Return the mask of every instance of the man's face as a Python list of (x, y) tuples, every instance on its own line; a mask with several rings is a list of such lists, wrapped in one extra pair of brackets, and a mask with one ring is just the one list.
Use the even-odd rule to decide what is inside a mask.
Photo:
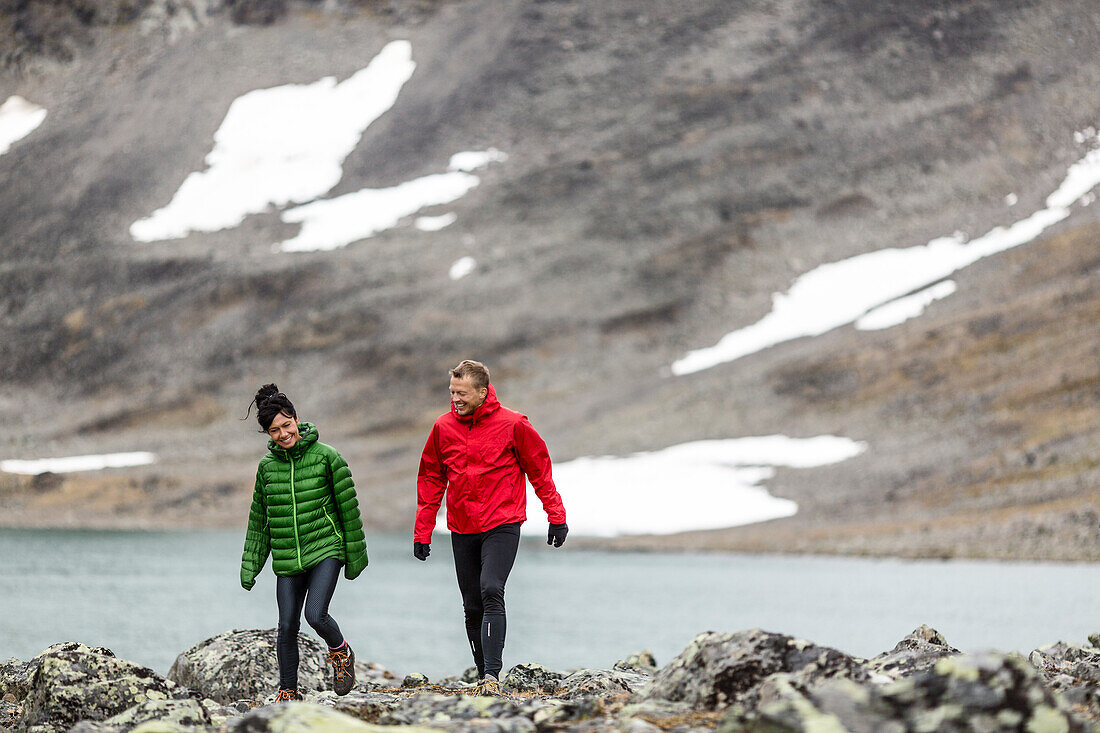
[(451, 399), (457, 413), (463, 416), (472, 414), (484, 401), (487, 395), (487, 388), (476, 389), (471, 378), (467, 377), (460, 378), (452, 376), (450, 380), (450, 391)]

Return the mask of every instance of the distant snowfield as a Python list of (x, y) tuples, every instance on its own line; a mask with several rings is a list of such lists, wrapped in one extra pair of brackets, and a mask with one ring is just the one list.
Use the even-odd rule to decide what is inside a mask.
[[(744, 525), (794, 515), (798, 509), (795, 502), (771, 496), (762, 484), (775, 475), (775, 467), (810, 468), (839, 462), (860, 455), (867, 444), (841, 437), (821, 436), (803, 439), (774, 435), (684, 443), (661, 450), (622, 457), (586, 457), (554, 466), (554, 478), (567, 511), (567, 520), (572, 534), (603, 537), (640, 534), (664, 534)], [(546, 536), (546, 516), (539, 500), (528, 486), (528, 521), (523, 528), (524, 535)]]
[(234, 101), (215, 136), (215, 146), (206, 158), (207, 169), (189, 175), (168, 205), (131, 225), (131, 236), (140, 242), (180, 238), (194, 231), (208, 232), (238, 226), (248, 214), (261, 213), (271, 207), (312, 201), (328, 192), (341, 181), (343, 160), (354, 150), (368, 126), (392, 107), (400, 91), (415, 69), (409, 41), (392, 41), (367, 66), (339, 84), (330, 76), (308, 85), (288, 85), (249, 92)]
[[(693, 350), (671, 365), (673, 375), (690, 374), (722, 364), (799, 337), (819, 335), (856, 321), (859, 328), (880, 330), (919, 316), (930, 303), (954, 292), (954, 283), (940, 283), (947, 276), (981, 259), (1034, 240), (1047, 228), (1068, 217), (1073, 204), (1088, 205), (1095, 197), (1089, 192), (1100, 183), (1100, 149), (1095, 149), (1070, 167), (1060, 187), (1046, 199), (1046, 207), (1007, 227), (998, 227), (968, 242), (962, 234), (934, 239), (926, 245), (903, 249), (888, 248), (821, 266), (798, 277), (788, 292), (774, 294), (772, 311), (755, 324), (730, 332), (711, 347)], [(1095, 130), (1089, 130), (1088, 137), (1079, 136), (1077, 142), (1100, 141)]]
[(0, 460), (0, 472), (29, 475), (36, 475), (48, 472), (57, 473), (77, 472), (148, 465), (156, 462), (156, 456), (148, 452), (129, 452), (125, 453), (94, 455), (88, 455), (30, 460)]
[[(136, 241), (147, 242), (182, 238), (193, 232), (209, 232), (236, 227), (249, 215), (296, 205), (281, 212), (283, 222), (302, 224), (297, 236), (274, 245), (275, 251), (292, 252), (333, 250), (397, 226), (400, 221), (426, 207), (452, 203), (481, 182), (471, 171), (508, 158), (496, 149), (455, 153), (445, 173), (429, 175), (381, 189), (365, 189), (331, 199), (321, 199), (342, 180), (344, 159), (357, 147), (367, 127), (391, 108), (416, 68), (409, 41), (390, 42), (366, 67), (338, 85), (332, 76), (308, 85), (289, 85), (252, 91), (235, 99), (215, 136), (215, 146), (205, 159), (206, 169), (189, 174), (168, 205), (131, 224), (130, 233)], [(436, 232), (454, 222), (454, 213), (417, 219), (417, 229)]]
[(40, 125), (47, 115), (46, 109), (32, 103), (20, 96), (10, 96), (0, 107), (0, 155), (8, 152), (13, 144), (25, 137)]

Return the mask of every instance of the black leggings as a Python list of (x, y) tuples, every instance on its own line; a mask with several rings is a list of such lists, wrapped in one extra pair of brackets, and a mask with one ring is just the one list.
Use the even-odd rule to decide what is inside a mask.
[(299, 655), (297, 639), (304, 603), (306, 620), (331, 648), (339, 647), (345, 640), (336, 622), (327, 612), (343, 564), (335, 558), (327, 558), (301, 574), (289, 576), (278, 576), (276, 586), (279, 619), (276, 649), (280, 675), (280, 689), (297, 690)]
[(451, 533), (452, 546), (458, 582), (463, 602), (466, 629), (479, 677), (489, 674), (499, 678), (503, 664), (502, 657), (505, 640), (506, 624), (504, 596), (506, 582), (517, 553), (520, 539), (520, 522), (504, 524), (482, 533), (470, 534)]

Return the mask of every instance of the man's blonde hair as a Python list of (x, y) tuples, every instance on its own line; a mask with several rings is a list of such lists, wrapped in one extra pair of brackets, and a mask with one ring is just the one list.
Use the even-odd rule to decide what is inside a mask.
[(472, 360), (463, 360), (454, 368), (448, 371), (451, 376), (459, 379), (470, 378), (474, 388), (479, 390), (488, 387), (490, 380), (490, 375), (489, 371), (482, 363)]

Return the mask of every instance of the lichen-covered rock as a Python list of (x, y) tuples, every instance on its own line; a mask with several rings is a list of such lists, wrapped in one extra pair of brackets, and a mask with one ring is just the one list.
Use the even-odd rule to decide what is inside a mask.
[(82, 722), (70, 729), (69, 733), (95, 733), (99, 731), (113, 731), (123, 733), (149, 721), (159, 721), (163, 723), (188, 728), (210, 725), (212, 721), (204, 706), (195, 699), (170, 700), (149, 700), (111, 717), (99, 723)]
[(330, 704), (340, 711), (368, 723), (377, 723), (382, 716), (398, 708), (404, 702), (404, 698), (394, 694), (375, 692), (363, 692), (353, 689), (348, 695), (340, 697), (333, 695), (331, 699), (327, 699), (328, 693), (323, 697), (319, 695), (314, 699), (306, 698), (321, 705)]
[(870, 677), (857, 659), (837, 650), (785, 635), (754, 629), (735, 633), (704, 633), (695, 638), (683, 652), (658, 672), (639, 694), (640, 701), (654, 699), (686, 702), (699, 709), (710, 710), (723, 709), (734, 703), (747, 701), (766, 678), (777, 673), (793, 674), (801, 684), (806, 686), (831, 677), (849, 677), (861, 683)]
[[(276, 629), (226, 631), (193, 646), (178, 656), (168, 673), (170, 680), (223, 704), (241, 700), (261, 699), (277, 690), (279, 679), (276, 651)], [(300, 687), (310, 689), (331, 689), (330, 675), (326, 674), (324, 647), (317, 639), (299, 632), (298, 641), (300, 659), (298, 674)]]
[(13, 657), (0, 662), (0, 698), (10, 695), (16, 701), (22, 700), (29, 691), (31, 678), (37, 666)]
[(657, 663), (655, 658), (651, 651), (644, 650), (640, 652), (632, 654), (624, 660), (621, 660), (613, 666), (617, 669), (622, 669), (626, 668), (632, 670), (642, 672), (646, 674), (654, 674), (657, 670)]
[(557, 689), (564, 675), (558, 672), (554, 672), (539, 664), (520, 664), (511, 668), (501, 681), (502, 685), (510, 690), (533, 693), (551, 693)]
[[(367, 723), (329, 707), (303, 702), (295, 702), (260, 707), (241, 717), (229, 721), (224, 727), (225, 733), (294, 733), (300, 731), (312, 731), (328, 733), (396, 733), (392, 730)], [(432, 733), (429, 729), (405, 728), (400, 733)]]
[(92, 649), (80, 644), (53, 645), (33, 660), (37, 665), (28, 694), (23, 703), (24, 711), (19, 725), (26, 728), (39, 725), (41, 730), (66, 730), (82, 720), (102, 721), (148, 701), (188, 698), (194, 696), (190, 691), (180, 688), (148, 668), (125, 660), (117, 659), (106, 649)]
[(425, 675), (421, 673), (410, 673), (405, 676), (401, 684), (401, 688), (415, 688), (428, 686), (430, 682), (429, 678)]
[(582, 669), (571, 674), (561, 680), (555, 696), (568, 700), (583, 697), (605, 698), (627, 695), (642, 689), (650, 680), (650, 676), (635, 671), (619, 669), (612, 670)]
[(938, 631), (926, 625), (922, 625), (901, 640), (891, 651), (877, 656), (868, 661), (865, 666), (868, 671), (890, 679), (896, 679), (933, 667), (940, 658), (960, 654), (959, 650), (952, 647)]
[(1050, 688), (1062, 694), (1068, 702), (1078, 707), (1088, 719), (1100, 724), (1100, 649), (1095, 646), (1084, 646), (1060, 642), (1033, 650), (1029, 659)]
[(482, 731), (489, 721), (506, 724), (507, 729), (513, 731), (533, 731), (535, 727), (532, 721), (537, 710), (547, 705), (546, 701), (535, 698), (485, 697), (461, 695), (447, 695), (423, 692), (411, 696), (396, 708), (380, 716), (378, 722), (384, 725), (418, 725), (457, 731), (475, 728)]
[(762, 685), (755, 710), (732, 709), (719, 727), (719, 732), (752, 731), (815, 733), (821, 731), (943, 732), (964, 731), (1010, 731), (1086, 733), (1088, 726), (1071, 712), (1064, 702), (1044, 686), (1038, 675), (1023, 658), (996, 654), (944, 657), (932, 668), (881, 686), (837, 678), (804, 689), (787, 675), (775, 675)]
[(22, 714), (22, 706), (8, 699), (0, 700), (0, 730), (14, 727), (16, 723), (20, 718)]
[(1089, 642), (1093, 647), (1100, 648), (1100, 632), (1094, 634), (1090, 634), (1088, 637)]

